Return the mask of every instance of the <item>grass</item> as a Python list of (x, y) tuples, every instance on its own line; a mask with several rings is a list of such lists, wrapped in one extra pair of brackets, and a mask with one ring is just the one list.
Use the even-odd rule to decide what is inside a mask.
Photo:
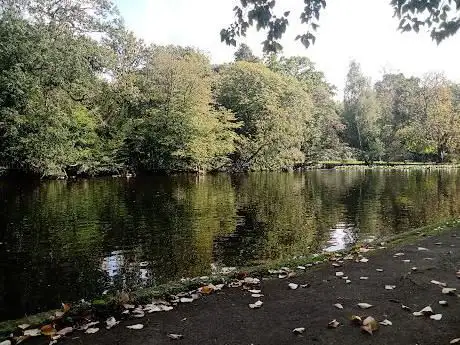
[[(162, 298), (182, 292), (194, 290), (204, 285), (212, 283), (217, 284), (227, 282), (236, 277), (234, 272), (230, 274), (225, 274), (215, 275), (207, 277), (186, 279), (182, 281), (165, 284), (150, 288), (140, 289), (131, 293), (129, 296), (130, 302), (134, 303), (145, 304), (156, 298)], [(375, 243), (385, 242), (386, 248), (414, 242), (423, 237), (437, 235), (460, 226), (460, 218), (447, 221), (419, 228), (400, 234), (382, 238), (374, 241)], [(237, 272), (249, 276), (264, 277), (271, 276), (267, 270), (283, 267), (289, 267), (294, 268), (300, 265), (304, 266), (308, 264), (318, 264), (328, 259), (329, 255), (335, 255), (332, 253), (324, 253), (322, 254), (315, 254), (303, 257), (299, 257), (288, 260), (279, 260), (255, 266), (245, 267), (239, 268)], [(20, 319), (0, 322), (0, 338), (8, 336), (11, 332), (15, 331), (20, 324), (29, 324), (33, 326), (37, 326), (48, 323), (55, 310), (30, 316)], [(121, 304), (120, 300), (120, 296), (113, 295), (111, 296), (104, 296), (104, 298), (95, 300), (90, 304), (71, 308), (81, 313), (88, 310), (114, 310)], [(351, 252), (362, 245), (358, 243), (353, 248), (341, 253)]]

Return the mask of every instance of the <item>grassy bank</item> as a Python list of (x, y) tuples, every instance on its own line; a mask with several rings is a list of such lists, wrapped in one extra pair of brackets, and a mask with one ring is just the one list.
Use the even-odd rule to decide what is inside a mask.
[(304, 167), (307, 169), (333, 169), (356, 168), (363, 168), (370, 169), (374, 168), (397, 169), (407, 169), (411, 168), (426, 169), (437, 169), (456, 168), (460, 168), (460, 164), (456, 163), (442, 163), (428, 162), (430, 163), (422, 162), (391, 162), (379, 161), (370, 163), (362, 161), (354, 160), (345, 160), (341, 161), (321, 161), (309, 164)]
[[(298, 265), (313, 267), (327, 260), (332, 253), (323, 253), (294, 258), (289, 260), (282, 260), (274, 261), (256, 266), (246, 267), (241, 267), (235, 272), (204, 277), (186, 279), (157, 286), (151, 288), (141, 289), (128, 294), (108, 295), (84, 305), (73, 306), (69, 315), (76, 317), (84, 313), (90, 313), (104, 315), (112, 313), (116, 313), (122, 303), (144, 304), (149, 303), (156, 298), (164, 298), (182, 292), (187, 292), (198, 288), (204, 285), (212, 283), (214, 284), (225, 283), (242, 276), (249, 276), (266, 277), (273, 276), (268, 271), (273, 269), (275, 270), (281, 267), (289, 267), (295, 269)], [(392, 247), (403, 244), (412, 243), (423, 237), (437, 235), (460, 226), (460, 219), (455, 219), (412, 230), (401, 234), (380, 238), (374, 241), (376, 243), (384, 242), (385, 247)], [(0, 322), (0, 338), (7, 336), (16, 329), (19, 324), (28, 324), (36, 326), (43, 324), (49, 323), (56, 310), (51, 311), (15, 320)], [(341, 253), (347, 253), (356, 252), (357, 248), (361, 247), (361, 243), (357, 243), (354, 247)], [(369, 252), (365, 256), (371, 256), (373, 252)]]

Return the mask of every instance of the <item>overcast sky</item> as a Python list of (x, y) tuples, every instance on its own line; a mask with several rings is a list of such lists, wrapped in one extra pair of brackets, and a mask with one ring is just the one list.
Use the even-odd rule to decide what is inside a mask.
[[(319, 69), (324, 71), (329, 82), (337, 86), (340, 93), (343, 89), (349, 62), (354, 59), (361, 63), (364, 72), (375, 81), (385, 72), (402, 72), (408, 75), (420, 76), (429, 71), (442, 71), (451, 79), (460, 82), (460, 33), (437, 46), (426, 33), (419, 34), (409, 33), (402, 34), (396, 30), (398, 24), (389, 5), (389, 0), (328, 0), (326, 9), (322, 15), (315, 45), (307, 50), (293, 38), (302, 31), (302, 27), (297, 21), (303, 0), (283, 0), (278, 2), (291, 9), (290, 26), (282, 42), (285, 56), (297, 55), (306, 56), (313, 60)], [(220, 42), (219, 31), (233, 21), (232, 9), (239, 0), (115, 0), (129, 29), (148, 42), (159, 44), (172, 44), (194, 46), (207, 53), (213, 63), (220, 63), (232, 60), (235, 48), (227, 46)], [(261, 56), (261, 43), (263, 35), (252, 29), (244, 41), (251, 47), (256, 54)]]

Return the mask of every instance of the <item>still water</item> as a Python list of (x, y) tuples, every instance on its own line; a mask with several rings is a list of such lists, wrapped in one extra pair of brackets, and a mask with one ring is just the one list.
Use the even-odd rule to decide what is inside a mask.
[(383, 170), (349, 170), (345, 171), (313, 171), (305, 173), (257, 173), (231, 176), (226, 174), (200, 177), (188, 175), (126, 179), (113, 178), (69, 181), (29, 182), (0, 179), (0, 319), (9, 319), (58, 307), (60, 302), (95, 298), (108, 288), (129, 289), (158, 284), (184, 277), (206, 275), (219, 268), (257, 264), (264, 261), (311, 253), (320, 250), (334, 250), (344, 248), (359, 239), (393, 234), (460, 215), (460, 170), (431, 171), (426, 170), (393, 171)]

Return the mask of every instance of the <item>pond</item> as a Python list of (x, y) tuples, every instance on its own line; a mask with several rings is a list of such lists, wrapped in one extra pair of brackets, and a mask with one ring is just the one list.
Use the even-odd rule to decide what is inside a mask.
[(223, 267), (254, 265), (269, 260), (290, 258), (323, 250), (337, 250), (351, 245), (357, 240), (399, 233), (421, 226), (460, 216), (460, 170), (441, 170), (418, 169), (406, 170), (357, 170), (351, 169), (297, 173), (256, 173), (236, 175), (221, 174), (204, 176), (184, 175), (135, 178), (108, 178), (67, 181), (30, 182), (0, 179), (0, 319), (11, 319), (58, 307), (61, 301), (91, 300), (107, 289), (137, 289), (187, 277), (207, 275)]

